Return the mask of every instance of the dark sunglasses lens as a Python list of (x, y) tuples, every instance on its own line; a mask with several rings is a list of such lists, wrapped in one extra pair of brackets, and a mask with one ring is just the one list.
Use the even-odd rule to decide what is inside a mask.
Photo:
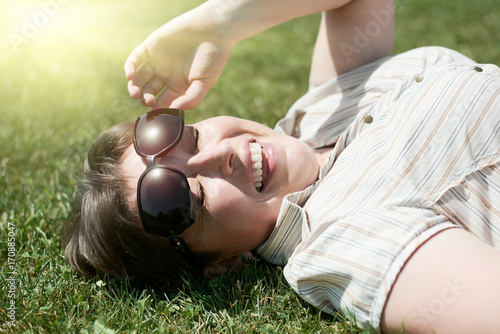
[(138, 195), (138, 199), (144, 227), (147, 232), (168, 237), (174, 235), (178, 235), (193, 223), (194, 219), (192, 211), (190, 189), (186, 179), (178, 173), (168, 169), (158, 167), (150, 170), (144, 175), (139, 185)]
[(156, 112), (150, 112), (140, 117), (136, 123), (135, 130), (135, 137), (137, 148), (139, 151), (146, 155), (155, 155), (167, 148), (177, 141), (181, 135), (183, 122), (181, 112), (175, 109), (169, 109)]

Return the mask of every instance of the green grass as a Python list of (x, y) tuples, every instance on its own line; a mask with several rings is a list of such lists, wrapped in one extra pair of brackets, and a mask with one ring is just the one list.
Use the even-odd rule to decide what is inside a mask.
[[(201, 282), (185, 276), (171, 292), (163, 293), (151, 288), (139, 289), (117, 282), (104, 282), (99, 278), (84, 280), (67, 267), (61, 250), (59, 235), (87, 149), (98, 133), (119, 121), (134, 119), (146, 110), (128, 98), (122, 66), (130, 51), (158, 26), (202, 1), (175, 1), (89, 0), (59, 1), (45, 25), (42, 16), (38, 16), (40, 28), (31, 32), (31, 36), (15, 47), (12, 35), (22, 36), (23, 23), (41, 13), (43, 1), (22, 0), (0, 3), (0, 121), (0, 233), (1, 239), (0, 332), (13, 333), (34, 332), (38, 333), (71, 332), (79, 333), (248, 332), (298, 332), (359, 333), (352, 325), (341, 317), (324, 314), (300, 300), (284, 280), (281, 269), (257, 262), (240, 273), (231, 274), (218, 280)], [(187, 114), (188, 121), (224, 114), (249, 118), (272, 126), (307, 88), (308, 69), (317, 26), (318, 14), (280, 26), (242, 43), (235, 50), (219, 82), (198, 109)], [(479, 61), (500, 64), (500, 6), (497, 0), (441, 0), (397, 0), (396, 52), (424, 45), (441, 45), (456, 49)], [(12, 299), (15, 303), (15, 327), (8, 326), (8, 308)], [(17, 273), (15, 295), (10, 295), (8, 280), (12, 271)], [(15, 240), (15, 254), (10, 254), (12, 268), (9, 268), (9, 231)]]

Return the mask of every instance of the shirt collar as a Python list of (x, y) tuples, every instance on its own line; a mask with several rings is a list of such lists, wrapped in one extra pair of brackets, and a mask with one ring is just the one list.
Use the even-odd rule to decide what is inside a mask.
[(342, 135), (337, 142), (325, 163), (320, 170), (318, 181), (309, 186), (305, 190), (286, 195), (283, 200), (278, 217), (276, 225), (268, 240), (256, 249), (256, 254), (267, 262), (277, 265), (285, 265), (292, 254), (301, 241), (303, 237), (310, 233), (309, 225), (307, 215), (303, 207), (316, 188), (318, 184), (331, 169), (339, 155), (345, 147), (346, 140), (345, 135)]
[(315, 183), (301, 192), (297, 192), (292, 194), (286, 195), (283, 201), (275, 228), (266, 242), (257, 248), (257, 254), (267, 262), (277, 265), (285, 265), (288, 259), (302, 239), (302, 227), (307, 225), (307, 217), (302, 207), (310, 196), (315, 186)]

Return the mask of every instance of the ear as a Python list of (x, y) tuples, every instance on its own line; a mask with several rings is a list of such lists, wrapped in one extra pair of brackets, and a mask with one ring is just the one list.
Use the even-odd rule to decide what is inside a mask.
[(250, 258), (254, 257), (251, 251), (247, 251), (240, 254), (227, 259), (219, 259), (212, 263), (206, 266), (203, 270), (203, 275), (209, 279), (217, 278), (225, 274), (231, 270), (235, 270), (238, 271), (249, 266), (251, 264), (245, 263), (245, 258)]

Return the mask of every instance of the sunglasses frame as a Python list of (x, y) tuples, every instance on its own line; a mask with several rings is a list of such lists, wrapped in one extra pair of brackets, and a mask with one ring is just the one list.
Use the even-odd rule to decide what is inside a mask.
[[(178, 144), (182, 137), (185, 123), (184, 118), (184, 113), (181, 109), (167, 108), (153, 110), (143, 115), (136, 120), (134, 127), (133, 142), (136, 153), (147, 160), (146, 168), (139, 178), (137, 188), (137, 202), (139, 214), (142, 224), (146, 232), (156, 235), (168, 238), (172, 246), (188, 263), (197, 264), (196, 259), (180, 234), (193, 224), (195, 220), (195, 216), (192, 197), (188, 181), (185, 175), (177, 169), (156, 163), (156, 158), (163, 156), (172, 150)], [(170, 233), (175, 228), (169, 228), (169, 226), (158, 222), (156, 226), (150, 226), (149, 220), (144, 215), (140, 199), (141, 195), (140, 189), (143, 180), (149, 173), (156, 169), (161, 169), (176, 173), (182, 177), (186, 183), (189, 197), (189, 213), (180, 224), (182, 230), (177, 229), (176, 233)], [(136, 135), (138, 123), (143, 117), (155, 119), (157, 116), (165, 114), (175, 116), (174, 113), (179, 115), (180, 123), (180, 131), (178, 137), (168, 146), (153, 155), (146, 154), (140, 150), (137, 141)]]

